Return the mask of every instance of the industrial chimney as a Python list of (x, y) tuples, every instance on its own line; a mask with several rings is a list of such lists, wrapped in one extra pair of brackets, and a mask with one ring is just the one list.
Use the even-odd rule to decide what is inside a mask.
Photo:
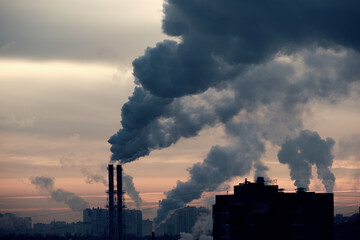
[(109, 238), (110, 240), (114, 240), (115, 225), (114, 224), (115, 209), (114, 208), (114, 171), (113, 166), (114, 165), (110, 164), (108, 166), (108, 177), (109, 177), (108, 181), (109, 185), (108, 194), (108, 200), (109, 218)]
[(119, 163), (119, 165), (117, 165), (117, 218), (118, 226), (118, 240), (122, 240), (123, 238), (123, 226), (122, 222), (123, 218), (123, 198), (122, 179), (122, 167)]

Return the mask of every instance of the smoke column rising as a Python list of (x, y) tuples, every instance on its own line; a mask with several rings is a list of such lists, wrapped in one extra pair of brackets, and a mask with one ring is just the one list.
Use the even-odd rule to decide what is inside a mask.
[[(163, 30), (167, 35), (179, 37), (179, 42), (166, 40), (146, 49), (145, 54), (133, 61), (136, 88), (122, 108), (121, 119), (122, 128), (109, 139), (112, 153), (111, 159), (126, 163), (148, 155), (155, 149), (167, 148), (182, 138), (190, 138), (198, 135), (204, 128), (222, 125), (230, 142), (228, 146), (213, 146), (202, 163), (197, 163), (189, 169), (190, 179), (186, 182), (178, 182), (176, 187), (168, 192), (154, 221), (159, 224), (171, 211), (184, 206), (193, 200), (201, 197), (203, 191), (213, 191), (224, 182), (234, 177), (246, 174), (254, 167), (256, 175), (266, 175), (267, 167), (260, 161), (267, 142), (281, 147), (288, 139), (294, 139), (298, 136), (304, 136), (302, 114), (308, 110), (309, 103), (320, 101), (331, 105), (348, 96), (360, 79), (360, 72), (359, 68), (360, 30), (357, 25), (360, 20), (360, 9), (358, 0), (338, 1), (334, 0), (324, 1), (319, 0), (269, 1), (260, 0), (248, 1), (231, 0), (226, 2), (214, 0), (202, 1), (167, 0), (164, 6)], [(323, 181), (328, 191), (331, 191), (334, 179), (330, 170), (332, 158), (322, 162), (309, 161), (317, 166), (319, 176)], [(309, 163), (298, 157), (299, 164), (291, 165), (296, 173), (304, 168), (304, 184), (309, 178)], [(302, 148), (303, 156), (311, 156), (312, 150), (308, 148)], [(334, 143), (326, 141), (329, 150)]]
[(69, 206), (69, 208), (73, 211), (81, 211), (84, 209), (89, 207), (89, 204), (82, 198), (73, 193), (66, 191), (62, 189), (54, 189), (54, 182), (53, 178), (46, 177), (42, 176), (38, 176), (34, 177), (30, 177), (30, 179), (31, 183), (37, 187), (42, 193), (47, 195), (51, 197), (51, 199), (55, 200), (55, 201), (64, 203)]
[(142, 205), (143, 202), (141, 197), (140, 196), (139, 192), (137, 191), (133, 182), (133, 177), (129, 175), (124, 174), (123, 177), (124, 188), (126, 192), (135, 203), (137, 209), (140, 209)]
[(317, 132), (312, 132), (304, 129), (296, 138), (287, 140), (281, 147), (281, 149), (278, 154), (278, 158), (281, 163), (288, 164), (290, 171), (291, 179), (295, 181), (295, 186), (309, 189), (310, 179), (312, 175), (311, 169), (314, 164), (317, 169), (318, 178), (322, 180), (322, 182), (325, 187), (327, 192), (332, 192), (335, 182), (335, 175), (330, 171), (333, 161), (333, 157), (331, 152), (335, 142), (332, 138), (328, 138), (325, 140), (321, 139)]

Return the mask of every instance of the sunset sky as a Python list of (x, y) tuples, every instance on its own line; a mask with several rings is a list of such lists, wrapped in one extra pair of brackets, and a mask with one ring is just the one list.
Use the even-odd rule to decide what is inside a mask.
[[(148, 46), (155, 47), (156, 43), (168, 38), (181, 43), (181, 37), (168, 36), (162, 32), (161, 22), (164, 16), (162, 0), (102, 0), (67, 0), (55, 2), (46, 0), (0, 0), (0, 212), (13, 212), (23, 216), (33, 216), (33, 222), (47, 222), (53, 219), (73, 221), (81, 220), (81, 213), (72, 213), (65, 204), (51, 201), (30, 182), (29, 177), (46, 176), (54, 179), (55, 186), (83, 197), (93, 207), (104, 207), (106, 203), (105, 186), (100, 183), (86, 183), (86, 176), (90, 174), (106, 176), (106, 168), (111, 156), (109, 138), (121, 128), (121, 108), (135, 88), (132, 61), (143, 54)], [(334, 190), (335, 196), (335, 213), (353, 214), (357, 211), (360, 201), (360, 75), (358, 71), (353, 73), (356, 79), (347, 93), (330, 100), (316, 99), (306, 103), (301, 114), (304, 129), (316, 131), (322, 139), (331, 138), (336, 142), (332, 150), (334, 160), (331, 170), (336, 178)], [(232, 139), (226, 134), (224, 124), (219, 122), (202, 128), (196, 137), (182, 138), (167, 148), (155, 149), (149, 155), (124, 165), (124, 171), (133, 177), (135, 185), (143, 199), (144, 216), (153, 217), (159, 200), (163, 198), (163, 193), (172, 189), (178, 180), (185, 181), (189, 179), (188, 168), (204, 160), (213, 145), (227, 145)], [(305, 50), (287, 54), (279, 54), (258, 66), (272, 69), (280, 64), (288, 64), (294, 67), (296, 76), (306, 72), (309, 63), (316, 67), (318, 63), (330, 58), (329, 68), (349, 59), (359, 59), (359, 52), (338, 46), (336, 48)], [(292, 192), (296, 187), (290, 177), (288, 166), (279, 162), (277, 156), (280, 146), (265, 140), (266, 153), (261, 156), (262, 163), (269, 168), (266, 176), (277, 180), (278, 186)], [(249, 172), (226, 182), (214, 193), (225, 193), (228, 188), (232, 192), (232, 185), (254, 178), (254, 169)], [(326, 192), (314, 167), (309, 191)], [(207, 203), (208, 195), (195, 202), (200, 205)], [(134, 207), (131, 199), (127, 198), (129, 208)]]

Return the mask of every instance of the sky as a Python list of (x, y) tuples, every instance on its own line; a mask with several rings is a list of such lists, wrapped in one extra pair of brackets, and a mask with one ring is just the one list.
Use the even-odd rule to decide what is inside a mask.
[[(81, 220), (81, 212), (73, 211), (65, 203), (50, 199), (49, 193), (38, 188), (31, 180), (38, 175), (53, 179), (54, 188), (73, 193), (85, 199), (91, 207), (104, 207), (106, 203), (105, 187), (102, 183), (86, 181), (89, 175), (106, 177), (106, 167), (110, 159), (123, 161), (125, 173), (133, 177), (134, 184), (143, 200), (144, 216), (154, 218), (159, 199), (167, 198), (163, 206), (176, 200), (170, 198), (181, 190), (198, 189), (200, 200), (195, 195), (193, 205), (209, 204), (211, 198), (205, 192), (218, 193), (232, 192), (232, 185), (262, 174), (290, 192), (294, 191), (296, 182), (307, 185), (310, 191), (325, 192), (333, 174), (335, 183), (330, 187), (335, 194), (335, 212), (349, 215), (356, 212), (360, 201), (360, 110), (359, 33), (353, 31), (352, 18), (360, 8), (355, 1), (346, 1), (349, 6), (329, 20), (326, 9), (314, 14), (320, 7), (310, 1), (295, 6), (241, 5), (219, 5), (217, 1), (169, 2), (164, 9), (161, 0), (104, 1), (84, 0), (53, 2), (42, 0), (21, 1), (0, 0), (0, 212), (16, 212), (21, 216), (33, 216), (33, 222), (48, 222), (53, 219), (72, 221)], [(227, 176), (213, 182), (203, 177), (209, 167)], [(311, 153), (315, 160), (306, 153), (310, 139), (314, 141), (311, 146), (324, 152)], [(293, 156), (282, 161), (278, 156), (279, 150)], [(128, 195), (127, 204), (130, 209), (136, 206)], [(284, 150), (291, 145), (298, 149), (294, 153)], [(288, 9), (299, 9), (297, 17)], [(337, 7), (333, 0), (327, 8)], [(149, 139), (145, 141), (123, 140), (128, 139)], [(278, 12), (279, 18), (271, 18)]]

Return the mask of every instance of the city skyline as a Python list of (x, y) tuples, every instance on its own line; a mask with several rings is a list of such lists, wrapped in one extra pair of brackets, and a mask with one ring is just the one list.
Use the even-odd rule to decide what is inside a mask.
[[(109, 138), (121, 128), (121, 108), (131, 95), (135, 86), (134, 81), (132, 61), (143, 54), (148, 46), (155, 48), (156, 43), (168, 38), (181, 43), (181, 37), (168, 36), (162, 32), (161, 22), (164, 17), (162, 1), (158, 0), (149, 2), (144, 0), (130, 1), (64, 1), (54, 4), (41, 0), (36, 0), (26, 4), (16, 1), (2, 0), (0, 5), (0, 80), (2, 87), (0, 91), (0, 165), (0, 185), (1, 213), (14, 212), (24, 216), (40, 216), (34, 222), (48, 222), (55, 218), (75, 220), (80, 218), (81, 212), (70, 212), (66, 204), (48, 200), (47, 195), (39, 191), (30, 181), (31, 177), (44, 176), (55, 179), (55, 188), (71, 192), (83, 198), (93, 207), (104, 206), (107, 186), (99, 182), (87, 183), (87, 176), (100, 176), (106, 179), (106, 168), (111, 156)], [(318, 133), (321, 139), (332, 138), (335, 142), (332, 152), (334, 159), (331, 169), (336, 178), (334, 187), (335, 213), (353, 214), (357, 211), (360, 195), (360, 150), (360, 118), (359, 73), (350, 71), (356, 79), (349, 88), (349, 92), (339, 96), (334, 93), (334, 99), (315, 99), (303, 105), (304, 110), (300, 112), (303, 128)], [(124, 164), (124, 172), (133, 178), (134, 183), (144, 202), (142, 209), (148, 208), (148, 216), (154, 217), (159, 201), (166, 196), (162, 193), (172, 190), (179, 180), (184, 182), (190, 179), (188, 169), (198, 162), (203, 162), (213, 145), (225, 146), (233, 141), (220, 121), (204, 128), (192, 138), (182, 138), (165, 149), (154, 149), (149, 156), (140, 157), (137, 161)], [(333, 74), (337, 74), (335, 66), (348, 61), (356, 65), (359, 56), (357, 50), (338, 46), (328, 48), (318, 47), (314, 49), (308, 48), (287, 54), (273, 56), (271, 61), (259, 64), (266, 69), (282, 69), (282, 64), (293, 67), (296, 76), (306, 73), (311, 74), (309, 63), (319, 67), (319, 76), (329, 72), (321, 63), (330, 58), (328, 64), (335, 69)], [(268, 167), (267, 176), (272, 179), (277, 179), (277, 184), (288, 191), (295, 191), (294, 181), (290, 176), (288, 165), (279, 163), (277, 155), (281, 147), (266, 139), (264, 153), (261, 157), (261, 162)], [(213, 194), (224, 193), (246, 178), (255, 179), (254, 169), (222, 184)], [(317, 177), (316, 168), (312, 166), (312, 176), (309, 191), (326, 192), (323, 184)], [(195, 205), (205, 205), (212, 194), (206, 194), (203, 198), (195, 201)], [(135, 207), (127, 196), (128, 208)], [(203, 101), (195, 96), (191, 101)], [(264, 69), (254, 69), (254, 74)]]

